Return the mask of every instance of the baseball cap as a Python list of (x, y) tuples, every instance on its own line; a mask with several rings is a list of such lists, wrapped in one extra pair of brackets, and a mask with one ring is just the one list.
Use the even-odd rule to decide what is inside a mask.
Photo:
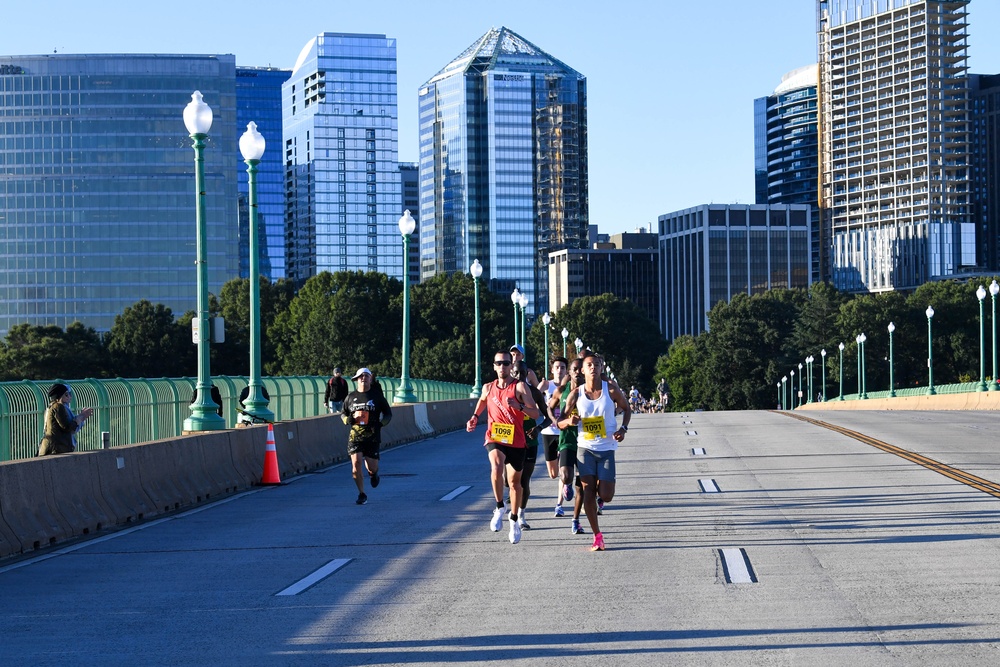
[(525, 351), (523, 347), (519, 344), (513, 344), (509, 349), (510, 352), (518, 351), (522, 356), (525, 355)]
[(358, 369), (358, 371), (352, 376), (352, 380), (356, 380), (361, 376), (366, 374), (372, 376), (372, 372), (367, 368), (362, 368)]

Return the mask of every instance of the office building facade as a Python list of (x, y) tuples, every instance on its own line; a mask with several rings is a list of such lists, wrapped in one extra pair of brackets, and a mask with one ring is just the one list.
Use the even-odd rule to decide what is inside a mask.
[(659, 286), (661, 302), (661, 330), (668, 341), (682, 335), (696, 335), (708, 329), (708, 312), (718, 301), (728, 301), (740, 293), (752, 295), (778, 288), (807, 288), (810, 284), (811, 206), (802, 204), (784, 205), (717, 205), (712, 203), (659, 216)]
[(550, 309), (555, 312), (579, 298), (609, 293), (632, 302), (654, 322), (660, 323), (659, 258), (656, 235), (651, 233), (639, 234), (626, 233), (610, 236), (609, 248), (565, 249), (549, 253), (549, 272), (548, 281)]
[(972, 129), (970, 139), (972, 162), (972, 199), (974, 220), (977, 232), (979, 265), (990, 272), (1000, 270), (1000, 165), (998, 161), (1000, 150), (1000, 75), (970, 75), (970, 86), (972, 113)]
[[(292, 71), (267, 67), (240, 67), (236, 67), (236, 113), (237, 135), (243, 135), (249, 122), (254, 122), (266, 144), (265, 152), (258, 166), (256, 175), (259, 266), (262, 275), (272, 281), (285, 277), (285, 249), (284, 245), (285, 203), (284, 164), (282, 145), (282, 85), (289, 77)], [(239, 196), (239, 276), (246, 279), (249, 275), (249, 178), (242, 157), (238, 153), (235, 157), (240, 174), (237, 180)]]
[(194, 90), (200, 90), (215, 116), (204, 151), (208, 278), (209, 289), (217, 294), (225, 281), (237, 275), (237, 173), (233, 155), (238, 155), (236, 125), (235, 58), (230, 55), (56, 55), (38, 56), (0, 56), (0, 336), (19, 323), (66, 326), (76, 321), (105, 332), (124, 309), (143, 299), (168, 306), (178, 315), (197, 307), (194, 151), (181, 116)]
[(287, 277), (300, 284), (320, 271), (380, 271), (398, 279), (402, 277), (402, 244), (398, 227), (401, 199), (400, 173), (398, 169), (396, 40), (383, 35), (324, 33), (310, 40), (301, 51), (290, 77), (282, 86), (286, 212), (285, 237)]
[[(419, 166), (415, 163), (399, 163), (402, 194), (402, 202), (401, 211), (409, 210), (412, 217), (417, 221), (419, 229)], [(415, 233), (410, 237), (409, 250), (409, 263), (408, 268), (410, 284), (416, 284), (420, 282), (419, 233)]]
[(820, 56), (821, 198), (823, 205), (824, 272), (837, 288), (855, 292), (913, 288), (928, 280), (959, 274), (975, 266), (975, 233), (970, 210), (968, 78), (967, 74), (967, 0), (817, 0), (817, 24)]
[(486, 283), (494, 292), (509, 293), (516, 287), (529, 298), (528, 317), (547, 310), (548, 253), (559, 248), (585, 248), (588, 230), (588, 196), (586, 78), (507, 28), (491, 30), (419, 88), (420, 152), (420, 220), (421, 274), (424, 279), (440, 273), (465, 272), (475, 258), (483, 264)]
[(820, 270), (821, 227), (819, 223), (818, 180), (818, 112), (817, 107), (818, 65), (814, 64), (788, 72), (771, 95), (755, 100), (755, 179), (757, 204), (809, 204), (812, 208), (811, 272), (813, 281), (819, 280)]

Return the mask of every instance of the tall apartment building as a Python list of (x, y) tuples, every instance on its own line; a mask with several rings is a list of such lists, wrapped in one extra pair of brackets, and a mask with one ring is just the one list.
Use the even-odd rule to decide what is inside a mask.
[[(282, 108), (281, 87), (291, 74), (290, 70), (265, 67), (238, 67), (236, 69), (236, 114), (237, 134), (242, 135), (251, 121), (256, 123), (257, 129), (265, 139), (266, 147), (256, 173), (259, 262), (261, 274), (270, 280), (285, 278), (284, 216), (285, 202), (284, 164), (282, 145)], [(249, 277), (249, 187), (245, 164), (238, 153), (234, 158), (241, 173), (238, 179), (239, 203), (239, 277)]]
[(397, 105), (396, 40), (383, 35), (324, 33), (310, 40), (301, 51), (290, 77), (282, 86), (286, 204), (285, 245), (288, 277), (300, 283), (322, 271), (379, 271), (397, 278), (402, 278), (402, 244), (398, 227), (400, 215), (401, 189), (397, 155)]
[(718, 205), (712, 203), (659, 216), (659, 247), (661, 315), (661, 330), (668, 341), (682, 335), (696, 335), (708, 329), (708, 311), (719, 301), (729, 301), (738, 293), (755, 294), (778, 288), (808, 287), (810, 283), (809, 259), (811, 206), (803, 204), (781, 205)]
[(237, 157), (235, 58), (230, 55), (54, 55), (0, 57), (0, 336), (19, 323), (66, 326), (77, 320), (102, 332), (112, 327), (115, 316), (141, 299), (164, 304), (178, 314), (197, 308), (194, 152), (181, 116), (194, 90), (200, 90), (215, 116), (204, 151), (208, 278), (209, 289), (217, 295), (224, 281), (237, 276)]
[[(402, 193), (402, 205), (400, 210), (409, 210), (413, 218), (419, 223), (419, 166), (414, 163), (399, 163)], [(409, 245), (409, 262), (408, 266), (409, 280), (412, 285), (420, 283), (419, 233), (414, 233), (411, 237)]]
[(813, 281), (820, 280), (820, 250), (822, 243), (820, 235), (818, 189), (818, 111), (817, 107), (818, 65), (814, 64), (788, 72), (770, 96), (755, 99), (755, 180), (757, 204), (809, 204), (812, 208), (811, 272)]
[(975, 234), (970, 208), (968, 79), (967, 74), (967, 0), (817, 0), (817, 24), (820, 60), (821, 198), (823, 205), (824, 272), (838, 288), (855, 292), (913, 288), (927, 280), (956, 274), (975, 266)]
[(586, 93), (585, 77), (507, 28), (492, 29), (419, 88), (420, 153), (420, 236), (422, 277), (465, 271), (477, 257), (484, 268), (484, 278), (492, 291), (509, 294), (516, 285), (529, 298), (528, 315), (548, 311), (547, 294), (548, 253), (556, 249), (585, 247), (588, 230), (588, 191)]
[(972, 108), (972, 129), (970, 139), (972, 159), (972, 199), (974, 219), (977, 231), (979, 264), (986, 270), (993, 271), (1000, 269), (1000, 164), (998, 160), (1000, 152), (1000, 75), (974, 75), (969, 76)]

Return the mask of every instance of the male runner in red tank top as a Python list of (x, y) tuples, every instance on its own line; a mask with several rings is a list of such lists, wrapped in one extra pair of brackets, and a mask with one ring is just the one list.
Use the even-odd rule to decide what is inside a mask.
[(524, 415), (536, 419), (541, 415), (527, 386), (511, 376), (512, 355), (507, 351), (498, 351), (494, 356), (494, 368), (498, 379), (485, 385), (467, 426), (467, 431), (471, 432), (477, 427), (479, 415), (485, 406), (488, 418), (485, 446), (488, 452), (491, 466), (491, 478), (496, 504), (490, 527), (495, 533), (501, 529), (504, 510), (503, 497), (505, 466), (510, 490), (511, 511), (509, 538), (512, 544), (517, 544), (522, 536), (517, 520), (517, 511), (521, 503), (521, 488), (520, 481), (525, 459), (526, 446), (523, 428)]

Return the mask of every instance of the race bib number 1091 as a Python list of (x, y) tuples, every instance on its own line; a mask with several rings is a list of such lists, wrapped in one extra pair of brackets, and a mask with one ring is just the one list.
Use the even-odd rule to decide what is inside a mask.
[(606, 438), (605, 421), (603, 416), (585, 417), (582, 420), (581, 429), (585, 439), (590, 440)]

